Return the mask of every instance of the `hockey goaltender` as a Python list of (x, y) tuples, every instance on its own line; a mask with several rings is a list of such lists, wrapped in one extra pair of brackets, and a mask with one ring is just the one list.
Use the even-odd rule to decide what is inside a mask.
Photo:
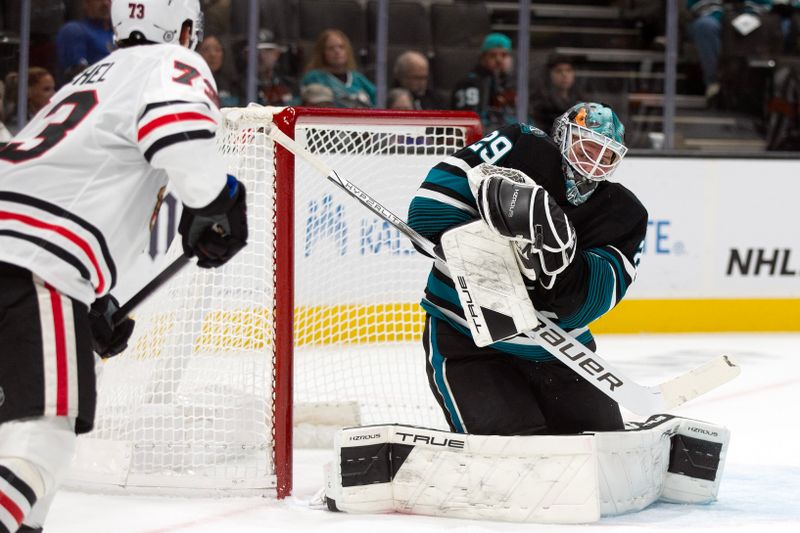
[[(607, 180), (625, 155), (624, 130), (615, 113), (602, 103), (580, 103), (555, 122), (553, 137), (527, 124), (508, 125), (448, 157), (431, 170), (410, 205), (407, 234), (421, 252), (435, 259), (422, 305), (427, 315), (423, 339), (430, 385), (452, 432), (399, 425), (344, 428), (335, 437), (335, 460), (326, 466), (326, 485), (321, 494), (330, 510), (354, 513), (401, 513), (517, 522), (588, 523), (606, 516), (641, 510), (657, 500), (684, 503), (708, 503), (716, 500), (729, 439), (727, 428), (661, 413), (734, 377), (739, 371), (727, 358), (656, 387), (642, 387), (615, 370), (593, 352), (595, 344), (587, 325), (619, 303), (636, 275), (648, 214), (630, 190)], [(645, 422), (623, 424), (619, 403), (636, 413), (651, 415)], [(548, 342), (544, 330), (564, 341), (565, 347)], [(613, 381), (598, 379), (600, 374), (613, 376)]]

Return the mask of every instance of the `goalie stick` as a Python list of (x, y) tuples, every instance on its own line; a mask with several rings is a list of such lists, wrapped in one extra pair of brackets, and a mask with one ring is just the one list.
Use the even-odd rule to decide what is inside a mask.
[[(696, 368), (658, 385), (647, 386), (637, 383), (564, 331), (552, 321), (537, 311), (538, 326), (522, 334), (534, 340), (556, 358), (565, 364), (608, 396), (627, 409), (641, 415), (650, 415), (674, 408), (728, 382), (739, 374), (741, 368), (727, 356), (720, 356)], [(307, 162), (328, 179), (375, 214), (392, 225), (428, 254), (444, 261), (443, 254), (432, 242), (418, 233), (403, 220), (354, 184), (343, 178), (321, 160), (277, 128), (273, 123), (265, 127), (267, 136), (296, 156)]]

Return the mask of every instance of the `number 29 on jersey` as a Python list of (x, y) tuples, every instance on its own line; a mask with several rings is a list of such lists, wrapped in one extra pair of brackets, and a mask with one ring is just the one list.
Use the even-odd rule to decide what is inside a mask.
[(483, 161), (490, 164), (494, 164), (502, 158), (513, 146), (512, 142), (505, 136), (499, 135), (499, 131), (494, 131), (485, 137), (469, 146), (469, 149), (478, 154)]

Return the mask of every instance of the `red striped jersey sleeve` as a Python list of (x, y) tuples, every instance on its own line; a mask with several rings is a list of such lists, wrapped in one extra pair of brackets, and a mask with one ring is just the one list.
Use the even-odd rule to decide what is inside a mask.
[(145, 158), (149, 163), (162, 150), (175, 144), (200, 139), (213, 139), (218, 125), (217, 113), (212, 113), (211, 107), (207, 102), (176, 99), (149, 103), (140, 115), (137, 124), (137, 140)]

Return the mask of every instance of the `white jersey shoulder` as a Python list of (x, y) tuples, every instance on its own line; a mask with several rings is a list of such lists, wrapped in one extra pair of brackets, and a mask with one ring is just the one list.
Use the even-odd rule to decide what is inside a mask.
[(160, 44), (120, 49), (82, 71), (56, 93), (51, 100), (0, 152), (0, 260), (27, 268), (64, 293), (88, 303), (112, 289), (119, 271), (125, 271), (143, 249), (168, 178), (184, 205), (201, 208), (215, 199), (226, 184), (226, 167), (216, 152), (214, 136), (221, 120), (214, 81), (208, 66), (198, 54), (176, 45)]

